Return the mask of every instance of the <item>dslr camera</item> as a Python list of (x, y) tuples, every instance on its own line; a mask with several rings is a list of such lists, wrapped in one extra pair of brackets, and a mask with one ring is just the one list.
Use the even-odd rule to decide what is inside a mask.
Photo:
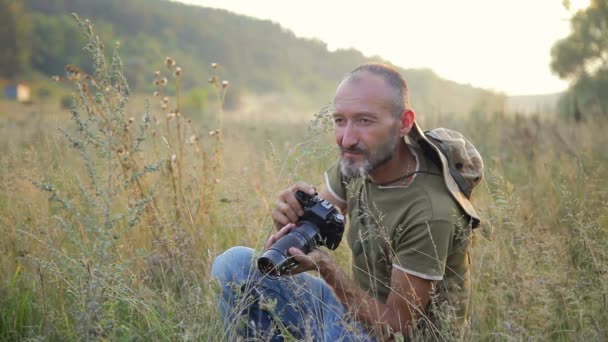
[(289, 248), (295, 247), (307, 254), (316, 247), (325, 246), (331, 250), (335, 250), (341, 241), (344, 230), (345, 222), (344, 216), (329, 202), (316, 196), (311, 196), (306, 193), (298, 190), (294, 195), (302, 207), (304, 213), (296, 223), (296, 227), (291, 230), (284, 236), (277, 241), (266, 251), (262, 255), (257, 261), (259, 270), (263, 273), (273, 278), (283, 276), (298, 265), (288, 253)]

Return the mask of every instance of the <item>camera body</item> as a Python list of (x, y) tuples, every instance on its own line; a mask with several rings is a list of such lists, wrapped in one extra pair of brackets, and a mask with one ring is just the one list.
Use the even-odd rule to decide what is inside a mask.
[(269, 276), (274, 278), (282, 276), (298, 265), (288, 252), (289, 248), (295, 247), (307, 254), (316, 247), (325, 246), (330, 249), (334, 250), (339, 246), (344, 231), (345, 223), (345, 217), (329, 202), (316, 196), (311, 196), (299, 190), (294, 194), (303, 209), (303, 214), (296, 223), (296, 227), (276, 242), (266, 251), (262, 255), (258, 260), (258, 267), (261, 272)]

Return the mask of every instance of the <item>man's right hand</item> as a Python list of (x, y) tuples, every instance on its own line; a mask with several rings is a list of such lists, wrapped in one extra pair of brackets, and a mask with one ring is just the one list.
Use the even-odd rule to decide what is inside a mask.
[(278, 231), (289, 223), (296, 223), (301, 215), (303, 215), (303, 209), (294, 195), (296, 191), (300, 190), (312, 196), (316, 195), (316, 191), (312, 185), (304, 182), (299, 182), (280, 193), (272, 211), (272, 217)]

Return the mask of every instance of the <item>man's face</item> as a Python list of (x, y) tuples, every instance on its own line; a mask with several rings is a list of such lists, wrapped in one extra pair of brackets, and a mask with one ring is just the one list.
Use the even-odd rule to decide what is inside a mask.
[(342, 174), (349, 177), (366, 176), (390, 160), (396, 152), (401, 139), (400, 130), (400, 121), (393, 116), (392, 90), (381, 77), (367, 72), (363, 72), (357, 75), (356, 79), (348, 79), (339, 86), (334, 101), (334, 117), (336, 142), (341, 151), (341, 158), (340, 165)]

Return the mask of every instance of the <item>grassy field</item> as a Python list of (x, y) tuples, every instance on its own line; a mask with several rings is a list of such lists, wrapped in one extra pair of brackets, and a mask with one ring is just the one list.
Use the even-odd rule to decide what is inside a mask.
[[(184, 340), (219, 341), (225, 336), (214, 300), (215, 286), (208, 276), (213, 257), (232, 245), (245, 245), (259, 249), (272, 229), (269, 213), (277, 193), (298, 179), (321, 185), (321, 172), (336, 158), (330, 127), (322, 118), (309, 113), (310, 121), (278, 118), (265, 112), (288, 112), (277, 101), (242, 110), (245, 114), (222, 112), (219, 105), (211, 103), (204, 113), (183, 114), (179, 109), (179, 97), (170, 97), (162, 110), (163, 95), (151, 96), (148, 110), (142, 95), (128, 95), (120, 78), (110, 65), (97, 64), (96, 86), (79, 91), (75, 84), (76, 106), (71, 113), (52, 101), (26, 106), (0, 101), (0, 340)], [(472, 251), (473, 289), (471, 324), (465, 340), (608, 340), (608, 177), (607, 120), (596, 120), (575, 124), (539, 117), (520, 117), (506, 113), (477, 113), (456, 117), (418, 113), (424, 127), (442, 126), (460, 130), (477, 145), (486, 162), (485, 180), (473, 198), (485, 222), (476, 232)], [(350, 252), (344, 243), (333, 255), (348, 270)], [(180, 83), (168, 69), (168, 88)], [(220, 95), (227, 90), (218, 82), (209, 86)]]

